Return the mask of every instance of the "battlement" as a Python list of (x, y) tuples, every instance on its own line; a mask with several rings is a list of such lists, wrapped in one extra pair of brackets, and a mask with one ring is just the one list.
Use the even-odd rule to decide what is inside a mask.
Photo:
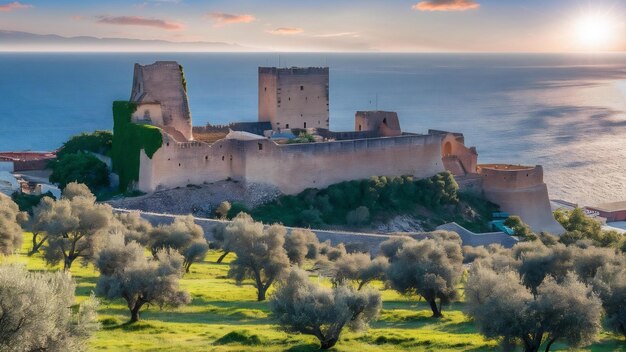
[(329, 67), (293, 67), (288, 68), (266, 67), (259, 67), (258, 70), (259, 74), (284, 75), (329, 75)]

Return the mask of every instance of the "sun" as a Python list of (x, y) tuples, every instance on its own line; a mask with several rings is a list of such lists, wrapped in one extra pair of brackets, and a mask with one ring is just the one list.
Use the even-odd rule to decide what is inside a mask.
[(613, 45), (617, 35), (618, 29), (617, 22), (608, 14), (597, 12), (595, 13), (588, 13), (583, 15), (575, 21), (574, 28), (574, 35), (577, 45), (581, 50), (596, 51), (609, 50)]

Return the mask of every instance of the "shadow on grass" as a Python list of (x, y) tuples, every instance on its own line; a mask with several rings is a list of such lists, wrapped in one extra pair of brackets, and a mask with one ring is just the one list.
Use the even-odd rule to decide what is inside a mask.
[[(207, 301), (201, 298), (194, 298), (192, 302), (188, 305), (175, 310), (165, 308), (162, 310), (157, 306), (146, 306), (140, 313), (141, 319), (148, 320), (156, 320), (165, 323), (182, 323), (199, 324), (218, 323), (222, 325), (263, 325), (272, 324), (273, 322), (269, 317), (269, 310), (267, 302), (245, 301)], [(121, 315), (130, 318), (129, 310), (123, 306), (116, 306), (106, 307), (100, 309), (100, 314), (107, 315)], [(193, 309), (195, 307), (199, 311), (189, 311), (189, 308)], [(120, 301), (121, 305), (126, 302)]]
[[(303, 344), (294, 346), (286, 350), (288, 352), (300, 352), (319, 351), (320, 349), (320, 345), (315, 343), (311, 343), (307, 344)], [(327, 351), (333, 351), (336, 349), (332, 348)]]

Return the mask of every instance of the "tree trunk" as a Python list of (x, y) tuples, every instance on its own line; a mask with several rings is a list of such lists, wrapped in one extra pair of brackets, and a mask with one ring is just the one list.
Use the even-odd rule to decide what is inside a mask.
[(225, 257), (231, 252), (229, 251), (224, 251), (222, 255), (218, 258), (217, 262), (218, 264), (222, 262)]
[(41, 241), (37, 241), (38, 234), (33, 234), (32, 241), (32, 249), (29, 251), (28, 256), (31, 256), (39, 252), (39, 250), (48, 237), (46, 236), (41, 239)]
[(556, 340), (556, 338), (553, 338), (549, 340), (547, 346), (546, 344), (545, 352), (549, 352), (552, 345)]
[(130, 311), (131, 312), (131, 316), (130, 323), (134, 323), (140, 320), (139, 315), (139, 311), (141, 307), (141, 304), (137, 303)]
[(429, 299), (428, 302), (430, 306), (433, 313), (432, 317), (435, 318), (442, 318), (443, 316), (441, 312), (436, 303), (436, 300), (434, 299)]
[(258, 287), (258, 291), (257, 300), (260, 301), (264, 301), (266, 298), (266, 289), (262, 286), (264, 285), (260, 285), (260, 287)]
[(64, 271), (69, 271), (71, 267), (73, 260), (68, 257), (67, 256), (64, 260)]
[(321, 346), (320, 349), (325, 350), (331, 348), (337, 343), (338, 339), (339, 338), (333, 337), (332, 338), (328, 338), (320, 341)]

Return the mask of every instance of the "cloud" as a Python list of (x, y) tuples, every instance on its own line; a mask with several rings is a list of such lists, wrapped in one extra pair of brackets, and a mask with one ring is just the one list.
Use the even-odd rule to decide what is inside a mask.
[(479, 8), (481, 6), (474, 0), (424, 0), (412, 6), (413, 10), (426, 11), (463, 11), (475, 9)]
[(15, 10), (30, 8), (34, 7), (31, 5), (22, 4), (22, 3), (15, 1), (17, 2), (13, 2), (5, 4), (0, 5), (0, 12), (9, 12)]
[(122, 25), (145, 26), (159, 28), (167, 30), (181, 30), (185, 28), (184, 24), (177, 22), (173, 22), (159, 19), (140, 17), (142, 16), (121, 16), (117, 17), (105, 16), (98, 16), (98, 23), (110, 24), (117, 25)]
[(360, 37), (359, 33), (357, 32), (338, 32), (340, 33), (335, 33), (323, 34), (313, 35), (313, 37), (320, 38), (328, 38), (345, 37), (349, 37), (356, 38)]
[(215, 21), (215, 26), (219, 27), (225, 25), (243, 23), (249, 23), (254, 21), (257, 19), (253, 15), (247, 14), (235, 14), (216, 12), (207, 14), (207, 16)]
[(268, 33), (276, 35), (294, 35), (299, 34), (304, 32), (305, 31), (301, 28), (293, 27), (280, 27), (273, 30), (266, 31), (268, 32)]

